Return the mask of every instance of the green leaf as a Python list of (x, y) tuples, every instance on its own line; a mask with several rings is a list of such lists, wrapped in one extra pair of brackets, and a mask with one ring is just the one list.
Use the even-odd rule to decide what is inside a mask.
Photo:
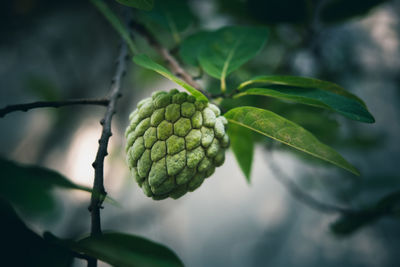
[(154, 4), (154, 0), (115, 0), (120, 3), (127, 6), (136, 8), (148, 11), (152, 9), (153, 9)]
[(201, 52), (207, 45), (212, 40), (213, 34), (212, 32), (206, 31), (200, 31), (188, 37), (184, 40), (182, 42), (180, 46), (180, 51), (179, 49), (180, 56), (185, 63), (187, 64), (196, 66), (199, 65), (198, 58), (198, 57)]
[(133, 54), (137, 54), (137, 49), (133, 41), (130, 36), (129, 32), (113, 11), (108, 7), (104, 1), (100, 0), (90, 0), (92, 3), (103, 15), (110, 23), (115, 30), (116, 30), (121, 37), (127, 44), (129, 48)]
[(269, 85), (270, 84), (291, 86), (305, 88), (314, 88), (331, 92), (332, 93), (344, 96), (352, 99), (358, 102), (365, 107), (365, 103), (361, 99), (347, 91), (338, 85), (330, 82), (316, 79), (312, 78), (296, 76), (259, 76), (244, 82), (239, 85), (238, 90), (243, 90), (247, 85), (261, 84), (265, 84)]
[(253, 136), (253, 132), (247, 128), (235, 124), (231, 124), (228, 128), (228, 134), (230, 138), (230, 147), (234, 153), (235, 156), (238, 163), (246, 178), (247, 182), (250, 182), (251, 166), (252, 166), (254, 146)]
[(208, 101), (207, 97), (202, 94), (202, 93), (191, 86), (185, 82), (175, 76), (169, 71), (162, 66), (150, 59), (147, 55), (143, 54), (138, 55), (134, 56), (133, 61), (140, 66), (144, 67), (144, 68), (152, 70), (160, 74), (181, 86), (184, 88), (199, 100)]
[(2, 245), (1, 248), (1, 262), (2, 266), (44, 266), (42, 267), (52, 266), (67, 267), (72, 265), (72, 253), (61, 246), (48, 242), (28, 228), (18, 216), (9, 203), (0, 197), (0, 232)]
[(27, 165), (20, 165), (14, 162), (1, 158), (0, 159), (1, 178), (0, 181), (0, 196), (6, 199), (29, 215), (35, 215), (38, 213), (47, 213), (55, 211), (55, 201), (52, 195), (52, 189), (58, 187), (58, 188), (83, 190), (88, 192), (92, 189), (75, 184), (60, 174), (52, 170), (37, 166)]
[(351, 234), (355, 232), (365, 226), (372, 223), (385, 216), (390, 216), (394, 215), (400, 211), (400, 191), (396, 191), (386, 196), (381, 199), (376, 203), (364, 209), (350, 213), (344, 214), (334, 223), (331, 225), (331, 229), (335, 234), (343, 236)]
[(351, 172), (354, 174), (359, 175), (359, 171), (334, 150), (328, 146), (322, 143), (312, 134), (300, 126), (270, 111), (252, 107), (239, 107), (230, 110), (224, 115), (230, 123), (237, 124), (274, 139), (316, 157), (331, 163)]
[(352, 98), (350, 98), (324, 90), (313, 88), (306, 88), (276, 85), (271, 85), (267, 88), (250, 88), (243, 92), (236, 95), (235, 97), (239, 97), (245, 95), (256, 95), (272, 97), (291, 101), (299, 103), (323, 108), (335, 111), (350, 119), (368, 123), (373, 123), (375, 121), (372, 115), (366, 110), (362, 104)]
[(203, 69), (210, 75), (221, 80), (221, 88), (224, 92), (226, 89), (226, 84), (225, 79), (229, 74), (237, 69), (242, 65), (258, 54), (258, 53), (264, 46), (267, 39), (268, 30), (264, 27), (253, 27), (233, 26), (229, 26), (216, 31), (213, 35), (213, 39), (201, 52), (198, 59)]
[(333, 144), (333, 143), (337, 144), (337, 141), (341, 139), (340, 130), (340, 125), (336, 119), (331, 116), (331, 114), (326, 112), (322, 112), (316, 108), (306, 105), (295, 104), (287, 105), (282, 105), (282, 103), (277, 103), (274, 105), (270, 100), (268, 103), (268, 109), (287, 119), (296, 123), (312, 133), (317, 136), (319, 140), (325, 143)]
[(176, 43), (180, 43), (180, 37), (179, 33), (185, 30), (193, 21), (194, 17), (188, 5), (187, 1), (179, 0), (164, 0), (160, 1), (156, 1), (154, 9), (152, 11), (143, 15), (160, 26), (165, 29), (169, 30), (174, 38)]
[(183, 264), (173, 251), (166, 247), (157, 243), (151, 241), (147, 239), (131, 235), (120, 233), (113, 233), (109, 232), (96, 236), (87, 237), (77, 242), (71, 242), (65, 243), (73, 250), (79, 253), (83, 253), (115, 266), (127, 267), (148, 266), (183, 266)]

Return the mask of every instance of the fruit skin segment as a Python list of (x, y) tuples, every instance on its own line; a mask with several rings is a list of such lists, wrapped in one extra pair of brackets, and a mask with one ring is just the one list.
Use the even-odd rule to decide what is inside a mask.
[(126, 142), (126, 160), (132, 174), (146, 196), (151, 197), (156, 201), (170, 197), (176, 199), (196, 189), (203, 183), (204, 179), (211, 176), (217, 167), (223, 165), (225, 158), (225, 151), (229, 145), (229, 138), (226, 132), (227, 120), (222, 116), (218, 107), (210, 103), (198, 100), (184, 92), (174, 89), (169, 92), (159, 91), (153, 93), (151, 97), (144, 99), (137, 104), (137, 108), (129, 116), (130, 122), (125, 132)]

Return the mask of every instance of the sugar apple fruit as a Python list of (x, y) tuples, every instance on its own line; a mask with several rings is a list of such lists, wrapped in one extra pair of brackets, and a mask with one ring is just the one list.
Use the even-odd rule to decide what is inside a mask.
[(170, 197), (176, 199), (182, 196), (189, 191), (193, 191), (201, 185), (204, 179), (212, 175), (217, 167), (223, 164), (225, 157), (225, 150), (229, 145), (229, 139), (226, 131), (227, 120), (221, 115), (218, 107), (210, 103), (198, 101), (195, 97), (175, 89), (168, 92), (160, 91), (153, 93), (151, 97), (139, 102), (136, 109), (129, 115), (130, 123), (126, 130), (125, 135), (127, 139), (126, 150), (127, 162), (132, 174), (147, 196), (157, 200), (164, 199)]

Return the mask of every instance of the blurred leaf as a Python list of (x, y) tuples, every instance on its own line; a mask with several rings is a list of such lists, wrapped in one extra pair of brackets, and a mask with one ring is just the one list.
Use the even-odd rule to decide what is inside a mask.
[(204, 48), (212, 39), (213, 35), (212, 32), (204, 31), (200, 31), (188, 37), (181, 43), (179, 52), (182, 59), (186, 64), (197, 66), (199, 63), (198, 61), (198, 57), (200, 53)]
[(150, 266), (183, 266), (183, 264), (173, 251), (166, 247), (157, 243), (151, 241), (147, 239), (131, 235), (120, 233), (104, 233), (100, 235), (88, 237), (76, 242), (71, 241), (64, 243), (67, 245), (73, 250), (79, 253), (83, 253), (115, 266), (127, 267)]
[(175, 42), (180, 43), (180, 38), (179, 33), (185, 30), (194, 20), (193, 14), (190, 9), (186, 0), (164, 0), (160, 1), (156, 1), (154, 8), (151, 12), (149, 12), (143, 15), (165, 29), (169, 30), (173, 36), (175, 40)]
[(247, 128), (234, 124), (230, 124), (228, 128), (228, 133), (230, 140), (230, 147), (234, 153), (237, 161), (246, 178), (247, 182), (251, 183), (250, 182), (251, 177), (250, 177), (253, 158), (254, 143), (252, 136), (253, 135), (252, 131)]
[(251, 88), (234, 96), (239, 97), (245, 95), (256, 95), (272, 97), (291, 101), (327, 109), (335, 111), (350, 119), (368, 123), (372, 123), (375, 121), (371, 114), (357, 101), (353, 99), (327, 91), (314, 88), (304, 88), (288, 86), (274, 85), (265, 88)]
[(173, 74), (162, 66), (150, 59), (147, 55), (143, 54), (138, 55), (134, 56), (133, 61), (140, 66), (154, 71), (162, 75), (172, 81), (176, 83), (184, 88), (199, 100), (208, 101), (207, 97), (205, 97), (202, 93), (191, 86), (182, 80), (173, 75)]
[(238, 90), (242, 90), (249, 85), (260, 84), (270, 84), (291, 86), (303, 88), (313, 88), (328, 91), (332, 93), (344, 96), (351, 99), (355, 100), (365, 107), (365, 103), (361, 99), (347, 91), (338, 85), (330, 82), (316, 79), (312, 78), (297, 76), (259, 76), (244, 82), (239, 85)]
[(115, 0), (118, 2), (122, 4), (127, 6), (136, 8), (148, 11), (152, 9), (153, 9), (154, 4), (154, 0)]
[(51, 267), (55, 266), (64, 267), (71, 266), (73, 258), (71, 253), (67, 250), (57, 245), (48, 242), (28, 228), (18, 216), (10, 205), (0, 197), (0, 232), (2, 244), (1, 249), (1, 266), (14, 266)]
[(394, 215), (400, 211), (400, 191), (398, 191), (388, 195), (384, 197), (375, 204), (370, 207), (353, 213), (343, 214), (336, 222), (331, 225), (331, 229), (335, 234), (344, 236), (351, 234), (363, 227), (383, 217), (383, 216)]
[(137, 49), (133, 41), (130, 36), (129, 32), (126, 28), (124, 24), (123, 24), (115, 13), (108, 7), (104, 1), (100, 0), (90, 0), (93, 4), (103, 15), (110, 23), (112, 26), (118, 33), (121, 37), (127, 44), (129, 48), (133, 54), (137, 54)]
[(48, 213), (54, 211), (55, 207), (55, 201), (52, 195), (52, 189), (57, 187), (61, 188), (82, 190), (90, 192), (91, 189), (73, 183), (63, 176), (55, 171), (37, 166), (27, 165), (20, 165), (6, 159), (0, 158), (1, 179), (0, 180), (0, 196), (6, 199), (26, 213), (30, 215), (35, 215), (38, 213)]
[(230, 123), (237, 124), (274, 139), (316, 157), (331, 163), (351, 172), (354, 174), (359, 175), (358, 170), (344, 159), (343, 157), (330, 147), (322, 143), (312, 134), (300, 126), (270, 111), (252, 107), (239, 107), (230, 110), (224, 115)]
[(320, 18), (322, 22), (329, 23), (339, 22), (341, 21), (353, 18), (354, 17), (363, 15), (369, 11), (376, 6), (383, 3), (388, 0), (331, 0), (326, 2), (322, 7), (320, 13)]
[(258, 54), (265, 44), (268, 32), (265, 27), (255, 27), (233, 26), (229, 26), (216, 31), (213, 35), (212, 41), (205, 47), (201, 51), (198, 58), (201, 66), (209, 75), (221, 80), (221, 88), (223, 91), (226, 89), (225, 78), (232, 72)]

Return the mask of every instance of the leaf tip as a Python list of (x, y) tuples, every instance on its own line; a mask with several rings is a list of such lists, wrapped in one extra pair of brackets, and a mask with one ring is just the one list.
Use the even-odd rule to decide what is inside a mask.
[(371, 123), (371, 124), (376, 122), (375, 118), (374, 117), (371, 113), (367, 113), (369, 114), (369, 119), (368, 117), (369, 121), (368, 119), (367, 123)]
[(250, 172), (249, 174), (245, 174), (245, 179), (246, 177), (245, 181), (246, 179), (247, 185), (249, 185), (250, 187), (251, 183), (251, 179)]

